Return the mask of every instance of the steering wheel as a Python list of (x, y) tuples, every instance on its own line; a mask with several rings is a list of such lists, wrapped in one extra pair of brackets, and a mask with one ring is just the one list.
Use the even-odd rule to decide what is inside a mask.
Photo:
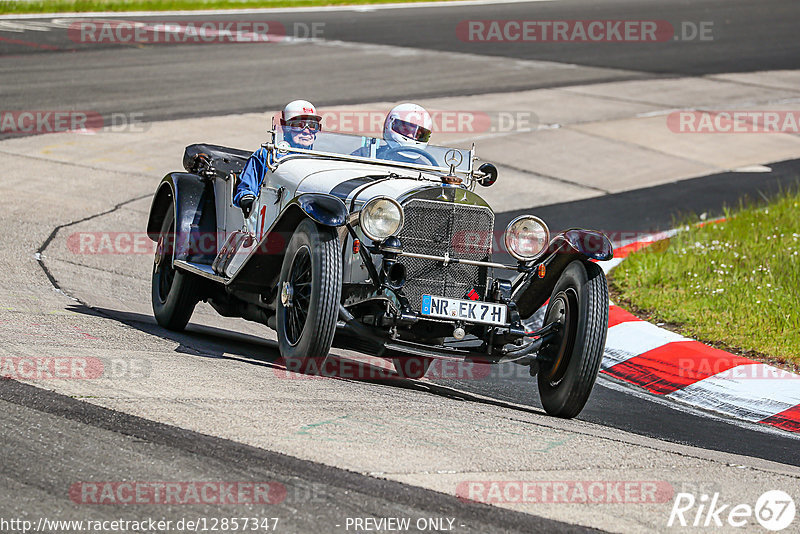
[(434, 157), (424, 150), (416, 147), (411, 147), (399, 146), (397, 147), (389, 148), (383, 155), (381, 159), (392, 159), (389, 157), (400, 152), (410, 152), (418, 154), (424, 157), (434, 166), (439, 166), (439, 164)]

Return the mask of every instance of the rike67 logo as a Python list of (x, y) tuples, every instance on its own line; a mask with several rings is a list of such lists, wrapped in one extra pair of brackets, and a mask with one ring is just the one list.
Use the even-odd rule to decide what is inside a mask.
[(698, 499), (692, 493), (677, 493), (667, 524), (668, 527), (678, 526), (683, 527), (723, 527), (727, 529), (744, 527), (752, 523), (753, 517), (764, 528), (771, 531), (782, 531), (793, 523), (796, 513), (795, 503), (790, 495), (780, 490), (771, 490), (762, 494), (756, 501), (755, 506), (746, 503), (734, 504), (721, 501), (719, 492), (711, 496), (703, 493)]

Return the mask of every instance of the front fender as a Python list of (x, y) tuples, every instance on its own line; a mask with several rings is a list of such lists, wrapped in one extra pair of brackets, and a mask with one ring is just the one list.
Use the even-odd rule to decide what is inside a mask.
[(516, 304), (522, 318), (528, 318), (548, 300), (559, 278), (568, 265), (576, 259), (587, 262), (592, 260), (605, 261), (613, 258), (613, 247), (608, 237), (600, 232), (582, 229), (570, 229), (556, 235), (551, 241), (543, 260), (535, 262), (532, 266), (537, 267), (541, 264), (545, 264), (545, 274), (544, 278), (539, 278), (536, 267), (527, 273), (519, 275), (513, 285), (512, 299)]
[(172, 172), (163, 178), (153, 198), (147, 224), (147, 233), (152, 240), (157, 241), (166, 214), (170, 205), (174, 208), (175, 224), (175, 258), (195, 262), (210, 264), (216, 254), (217, 247), (216, 240), (216, 210), (213, 187), (210, 182), (190, 173)]
[(294, 198), (287, 206), (288, 207), (295, 204), (309, 217), (318, 223), (326, 226), (335, 227), (344, 226), (348, 213), (345, 205), (342, 200), (330, 194), (318, 193), (304, 193)]
[(613, 258), (613, 247), (611, 242), (605, 234), (596, 231), (581, 229), (570, 229), (555, 236), (554, 241), (560, 238), (570, 247), (576, 252), (586, 256), (587, 258), (599, 261), (606, 261)]

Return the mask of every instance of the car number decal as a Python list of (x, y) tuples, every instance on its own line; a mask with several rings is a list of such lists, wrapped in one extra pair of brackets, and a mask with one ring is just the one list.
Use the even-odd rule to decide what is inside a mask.
[(259, 230), (258, 239), (263, 238), (265, 231), (264, 229), (266, 216), (266, 205), (261, 207), (259, 214), (260, 223), (259, 221)]

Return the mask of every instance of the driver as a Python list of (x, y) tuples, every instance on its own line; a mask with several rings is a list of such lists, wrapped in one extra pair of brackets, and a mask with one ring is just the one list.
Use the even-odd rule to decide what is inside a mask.
[[(426, 158), (417, 152), (397, 150), (403, 147), (416, 148), (423, 151), (426, 147), (431, 136), (432, 124), (432, 119), (429, 113), (421, 106), (411, 103), (403, 103), (393, 108), (387, 115), (384, 123), (383, 138), (386, 144), (379, 147), (376, 152), (376, 158), (409, 163), (428, 164)], [(368, 147), (363, 147), (352, 155), (368, 157)]]
[[(314, 105), (305, 100), (296, 100), (287, 104), (281, 114), (280, 122), (284, 130), (284, 137), (291, 147), (312, 150), (317, 133), (321, 128), (322, 117), (318, 114)], [(262, 147), (250, 156), (241, 174), (233, 200), (234, 205), (240, 207), (245, 218), (249, 217), (255, 200), (257, 196), (267, 168), (267, 151)]]
[(309, 150), (313, 150), (313, 144), (316, 138), (317, 132), (321, 130), (321, 124), (322, 118), (317, 112), (315, 107), (310, 102), (303, 100), (296, 100), (289, 103), (283, 110), (280, 122), (284, 130), (285, 139), (292, 147)]

